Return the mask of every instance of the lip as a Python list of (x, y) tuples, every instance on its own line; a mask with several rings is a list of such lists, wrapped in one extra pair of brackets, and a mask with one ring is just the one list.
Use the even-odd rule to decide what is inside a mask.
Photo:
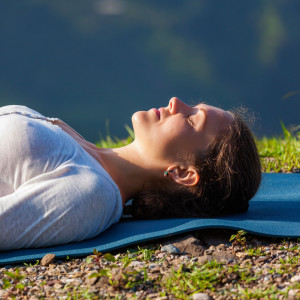
[(162, 107), (161, 106), (158, 110), (160, 114), (160, 120), (163, 116), (164, 108)]
[(155, 108), (153, 108), (153, 110), (155, 113), (158, 119), (160, 119), (161, 114), (160, 111)]

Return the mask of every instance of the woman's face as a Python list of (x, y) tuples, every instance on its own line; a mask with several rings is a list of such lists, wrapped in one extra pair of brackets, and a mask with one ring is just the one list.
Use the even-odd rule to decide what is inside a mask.
[(233, 119), (231, 113), (215, 107), (201, 103), (193, 107), (186, 104), (174, 96), (170, 100), (168, 106), (157, 109), (153, 108), (148, 111), (139, 111), (133, 114), (132, 120), (136, 141), (145, 153), (149, 159), (153, 158), (170, 163), (177, 162), (180, 156), (201, 151), (205, 151), (211, 140), (221, 131), (225, 129)]

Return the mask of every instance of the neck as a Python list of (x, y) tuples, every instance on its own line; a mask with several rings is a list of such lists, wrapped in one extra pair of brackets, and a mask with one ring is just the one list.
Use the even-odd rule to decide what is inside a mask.
[(97, 156), (95, 157), (98, 161), (109, 174), (117, 185), (121, 193), (123, 204), (134, 196), (143, 186), (147, 182), (155, 178), (155, 177), (160, 171), (156, 168), (148, 164), (146, 159), (139, 153), (137, 145), (134, 142), (129, 145), (120, 148), (106, 149), (97, 149)]

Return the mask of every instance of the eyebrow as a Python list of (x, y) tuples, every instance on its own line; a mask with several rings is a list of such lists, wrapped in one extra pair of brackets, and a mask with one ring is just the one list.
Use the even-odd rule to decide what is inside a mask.
[(208, 105), (208, 104), (204, 102), (200, 102), (194, 105), (191, 105), (191, 107), (195, 107), (199, 105), (204, 104)]
[(207, 117), (208, 117), (205, 109), (196, 107), (197, 106), (201, 104), (206, 104), (202, 102), (194, 106), (193, 107), (193, 108), (197, 108), (199, 112), (201, 110), (204, 112), (205, 116), (205, 121), (203, 125), (203, 127), (204, 129), (206, 125)]

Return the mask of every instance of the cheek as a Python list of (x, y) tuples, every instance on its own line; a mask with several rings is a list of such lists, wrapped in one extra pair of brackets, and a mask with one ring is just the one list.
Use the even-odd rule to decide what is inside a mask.
[(173, 157), (185, 151), (186, 147), (189, 143), (188, 142), (188, 138), (189, 134), (184, 126), (180, 126), (176, 125), (178, 126), (169, 126), (166, 131), (165, 129), (162, 133), (161, 138), (158, 144), (158, 146), (162, 152)]

